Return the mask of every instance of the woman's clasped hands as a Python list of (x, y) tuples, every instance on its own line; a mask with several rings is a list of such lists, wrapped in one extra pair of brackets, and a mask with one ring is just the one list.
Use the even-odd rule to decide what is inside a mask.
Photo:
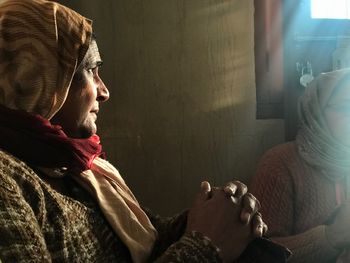
[(257, 211), (260, 209), (260, 203), (252, 194), (248, 193), (247, 186), (238, 181), (229, 182), (225, 187), (211, 187), (209, 183), (205, 181), (201, 183), (201, 191), (196, 197), (192, 207), (189, 211), (186, 231), (197, 231), (210, 238), (213, 243), (220, 249), (219, 253), (224, 262), (231, 262), (239, 257), (250, 242), (256, 237), (260, 237), (267, 231), (267, 225), (263, 222), (261, 214)]

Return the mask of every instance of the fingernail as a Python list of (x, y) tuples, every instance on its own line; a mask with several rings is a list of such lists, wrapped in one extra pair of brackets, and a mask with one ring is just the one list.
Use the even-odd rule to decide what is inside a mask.
[(201, 189), (205, 191), (206, 192), (210, 192), (211, 191), (211, 187), (209, 183), (210, 182), (204, 181), (202, 182), (201, 183)]

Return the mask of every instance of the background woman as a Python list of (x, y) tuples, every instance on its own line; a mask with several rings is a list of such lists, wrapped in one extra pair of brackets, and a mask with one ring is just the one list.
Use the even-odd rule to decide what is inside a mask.
[(299, 114), (301, 125), (295, 141), (276, 146), (265, 153), (260, 162), (252, 186), (252, 191), (261, 201), (263, 215), (269, 226), (268, 236), (291, 249), (293, 255), (289, 262), (334, 262), (344, 249), (350, 245), (350, 213), (349, 202), (350, 190), (349, 186), (350, 166), (350, 69), (345, 69), (322, 74), (314, 80), (306, 90), (299, 103)]

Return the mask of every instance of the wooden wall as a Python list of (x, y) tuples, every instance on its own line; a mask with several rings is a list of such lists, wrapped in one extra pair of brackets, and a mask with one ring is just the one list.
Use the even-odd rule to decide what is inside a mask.
[(80, 1), (62, 1), (93, 20), (101, 53), (105, 63), (101, 73), (110, 90), (111, 96), (110, 101), (103, 106), (98, 122), (100, 135), (109, 160), (116, 165), (142, 204), (164, 215), (171, 214), (189, 206), (202, 180), (208, 180), (214, 184), (220, 185), (235, 178), (248, 183), (253, 175), (257, 160), (265, 150), (284, 140), (284, 125), (282, 120), (255, 120), (256, 105), (254, 67), (254, 13), (253, 0), (147, 0), (105, 0), (101, 1), (83, 0)]

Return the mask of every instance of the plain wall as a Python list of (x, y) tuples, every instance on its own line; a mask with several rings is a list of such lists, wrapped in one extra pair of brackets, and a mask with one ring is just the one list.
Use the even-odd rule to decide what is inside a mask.
[(265, 150), (284, 140), (284, 120), (255, 120), (256, 104), (254, 66), (254, 42), (253, 0), (147, 0), (105, 0), (101, 1), (83, 0), (80, 1), (63, 1), (94, 21), (94, 26), (104, 63), (101, 74), (110, 90), (111, 96), (109, 102), (101, 106), (98, 122), (100, 135), (108, 158), (119, 170), (142, 204), (164, 215), (168, 215), (189, 206), (203, 179), (215, 185), (221, 185), (235, 178), (249, 184), (258, 159)]

